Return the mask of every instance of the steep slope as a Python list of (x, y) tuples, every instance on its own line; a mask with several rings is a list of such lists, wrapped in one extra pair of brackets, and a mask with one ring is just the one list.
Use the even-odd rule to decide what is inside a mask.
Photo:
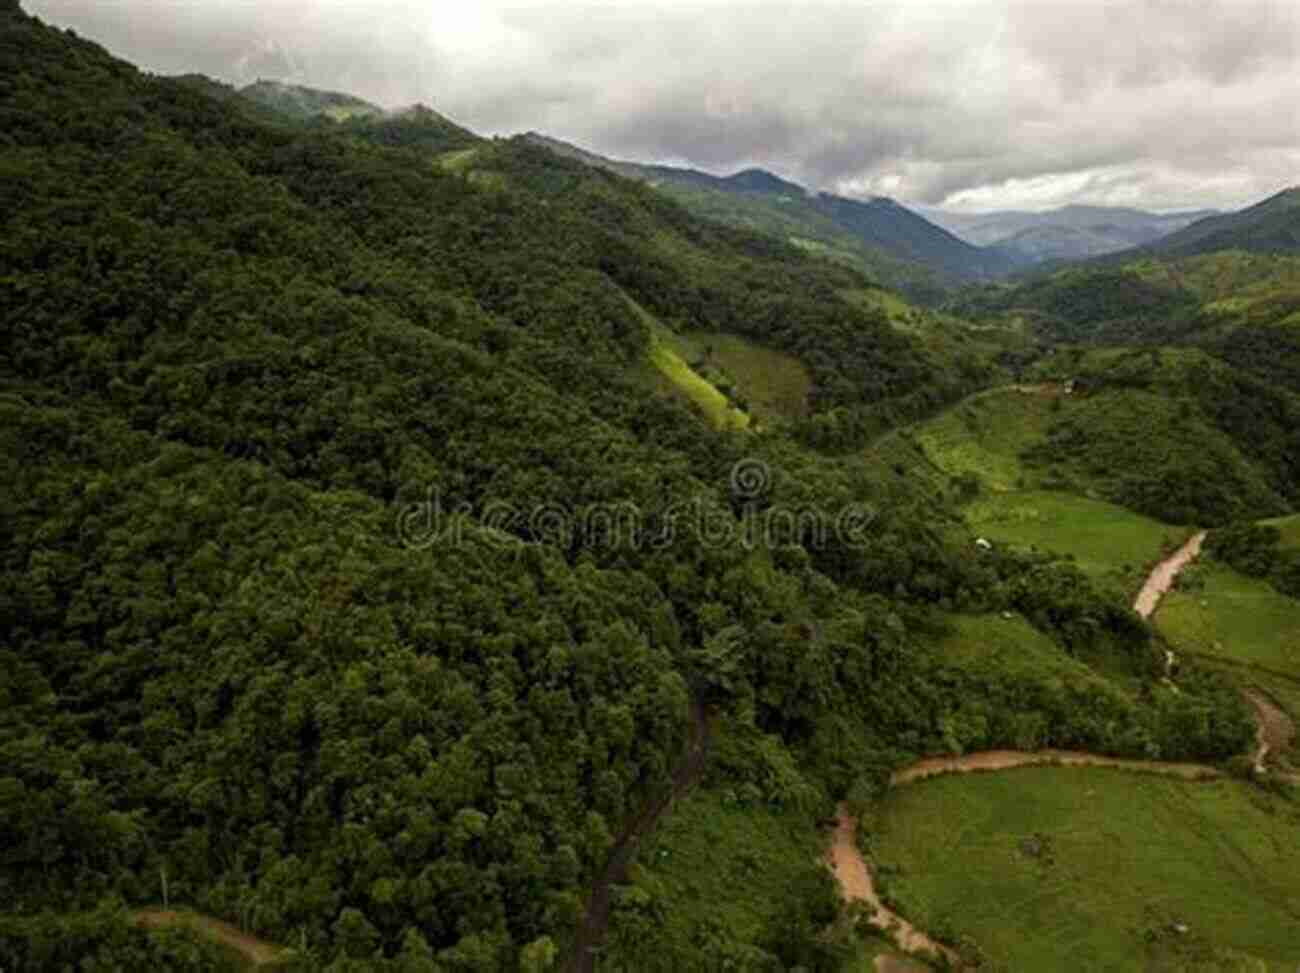
[(1239, 212), (1208, 217), (1152, 244), (1147, 249), (1164, 256), (1188, 256), (1226, 250), (1237, 250), (1260, 253), (1300, 253), (1300, 187), (1293, 187)]
[(260, 80), (239, 90), (239, 94), (274, 111), (304, 120), (321, 114), (340, 122), (349, 118), (383, 116), (384, 110), (380, 107), (348, 94), (320, 90), (273, 80)]
[(1019, 264), (1031, 264), (1049, 261), (1064, 261), (1100, 255), (1129, 246), (1128, 242), (1118, 244), (1101, 234), (1085, 229), (1051, 225), (1045, 225), (1023, 229), (1008, 237), (995, 242), (991, 247)]
[[(543, 970), (574, 949), (584, 907), (624, 833), (671, 791), (678, 754), (696, 771), (690, 714), (706, 707), (726, 727), (704, 773), (718, 790), (786, 809), (803, 847), (838, 796), (868, 789), (909, 757), (971, 742), (997, 747), (1017, 729), (1003, 714), (1021, 684), (949, 671), (930, 648), (944, 608), (1025, 612), (1064, 655), (1113, 644), (1141, 675), (1154, 655), (1147, 630), (1065, 567), (1007, 555), (973, 560), (948, 503), (948, 488), (905, 439), (874, 434), (999, 375), (980, 354), (942, 360), (880, 313), (842, 298), (867, 286), (861, 275), (770, 239), (704, 222), (649, 188), (516, 141), (490, 142), (451, 132), (434, 112), (342, 123), (266, 124), (201, 86), (150, 76), (7, 5), (0, 6), (0, 267), (0, 898), (0, 964), (6, 969), (227, 969), (197, 941), (136, 928), (137, 909), (196, 910), (293, 949), (289, 970)], [(718, 333), (782, 352), (807, 416), (754, 433), (718, 429), (646, 379), (655, 343), (648, 315), (674, 333)], [(1073, 693), (1041, 693), (1029, 717), (1114, 752), (1173, 745), (1210, 759), (1231, 754), (1244, 724), (1211, 685), (1140, 706), (1138, 690), (1094, 683)], [(754, 926), (708, 929), (708, 957), (744, 956), (760, 968), (829, 966), (839, 945), (819, 920), (834, 903), (814, 855), (803, 854)], [(629, 930), (636, 901), (617, 901), (613, 923)]]

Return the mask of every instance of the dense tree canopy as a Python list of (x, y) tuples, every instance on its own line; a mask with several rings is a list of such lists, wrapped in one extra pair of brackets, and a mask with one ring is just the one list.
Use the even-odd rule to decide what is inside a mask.
[[(1043, 742), (1139, 753), (1222, 756), (1239, 746), (1246, 725), (1213, 684), (1147, 708), (1104, 685), (983, 684), (950, 668), (931, 648), (944, 610), (1020, 609), (1076, 655), (1118, 646), (1139, 681), (1151, 658), (1148, 633), (1062, 566), (1001, 556), (974, 562), (951, 539), (943, 497), (914, 488), (898, 469), (830, 458), (898, 420), (923, 413), (988, 379), (985, 363), (945, 372), (918, 342), (834, 296), (857, 275), (762, 238), (700, 222), (646, 188), (516, 142), (482, 143), (431, 113), (343, 123), (276, 122), (202, 83), (150, 77), (5, 5), (0, 11), (0, 438), (0, 897), (0, 966), (29, 970), (90, 961), (120, 968), (220, 969), (224, 959), (189, 938), (129, 931), (129, 910), (170, 897), (292, 944), (304, 969), (483, 970), (542, 968), (568, 945), (592, 878), (640, 802), (663, 789), (686, 740), (692, 699), (726, 713), (741, 744), (719, 772), (774, 790), (773, 760), (800, 767), (799, 792), (818, 808), (917, 752), (1022, 739), (1027, 712)], [(644, 379), (649, 335), (629, 298), (673, 324), (740, 334), (799, 356), (815, 376), (813, 415), (804, 427), (750, 436), (715, 431)], [(752, 544), (745, 518), (782, 508), (834, 518), (855, 506), (872, 511), (868, 536), (790, 531), (771, 544)], [(806, 931), (823, 910), (825, 889), (812, 882), (781, 928)], [(746, 456), (771, 473), (758, 492), (738, 489), (731, 471)], [(589, 527), (615, 508), (634, 511), (637, 530), (619, 537)], [(808, 941), (794, 933), (754, 947), (792, 963)], [(481, 152), (469, 176), (435, 163), (431, 153)], [(697, 525), (654, 543), (685, 503)]]

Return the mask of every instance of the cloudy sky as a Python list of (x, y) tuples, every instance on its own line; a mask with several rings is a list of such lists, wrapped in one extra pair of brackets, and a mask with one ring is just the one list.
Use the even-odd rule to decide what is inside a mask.
[(23, 0), (27, 11), (89, 37), (144, 68), (164, 73), (199, 71), (235, 83), (268, 76), (355, 93), (390, 108), (422, 101), (485, 135), (536, 129), (619, 158), (689, 164), (720, 173), (758, 164), (813, 188), (973, 210), (1086, 202), (1163, 209), (1240, 206), (1300, 182), (1300, 2), (1291, 0), (823, 0), (347, 0)]

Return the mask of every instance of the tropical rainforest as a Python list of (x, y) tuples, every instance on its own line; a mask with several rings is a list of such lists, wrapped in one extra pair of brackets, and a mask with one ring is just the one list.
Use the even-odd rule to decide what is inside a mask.
[[(639, 819), (688, 781), (810, 837), (846, 796), (865, 803), (885, 791), (892, 771), (924, 755), (1004, 747), (1057, 747), (1160, 760), (1224, 761), (1248, 748), (1256, 728), (1231, 679), (1190, 659), (1171, 690), (1153, 630), (1068, 558), (1006, 546), (978, 547), (959, 507), (983, 487), (937, 467), (909, 428), (981, 390), (1022, 380), (1083, 382), (1096, 419), (1066, 415), (1025, 458), (1094, 485), (1102, 496), (1175, 524), (1233, 525), (1214, 550), (1294, 594), (1296, 560), (1237, 522), (1288, 513), (1300, 498), (1296, 356), (1264, 349), (1257, 302), (1206, 311), (1207, 298), (1124, 269), (1096, 281), (989, 286), (954, 298), (946, 313), (914, 309), (903, 327), (861, 269), (771, 236), (710, 221), (647, 185), (557, 154), (529, 139), (483, 139), (424, 107), (387, 115), (349, 97), (266, 86), (247, 96), (203, 77), (153, 77), (0, 1), (0, 437), (0, 968), (7, 970), (232, 970), (242, 959), (184, 927), (141, 929), (143, 910), (181, 908), (215, 916), (283, 946), (278, 969), (473, 971), (581, 969), (605, 875)], [(781, 904), (747, 927), (700, 918), (659, 924), (650, 893), (615, 895), (601, 968), (840, 970), (853, 954), (833, 879), (813, 854), (794, 860)], [(704, 334), (702, 361), (671, 360), (746, 412), (748, 372), (716, 348), (793, 359), (809, 382), (802, 402), (745, 423), (716, 422), (657, 365), (679, 336)], [(1019, 616), (1069, 671), (971, 666), (942, 651), (960, 616)], [(1176, 492), (1126, 459), (1141, 434), (1133, 394), (1196, 431), (1169, 443)], [(1158, 315), (1168, 352), (1147, 352), (1139, 332)], [(1124, 339), (1118, 357), (1090, 346), (1096, 332)]]

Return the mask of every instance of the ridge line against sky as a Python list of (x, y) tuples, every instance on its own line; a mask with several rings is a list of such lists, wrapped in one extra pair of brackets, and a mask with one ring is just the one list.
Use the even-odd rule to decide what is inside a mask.
[(815, 190), (862, 197), (879, 195), (962, 211), (1047, 208), (1072, 203), (1172, 210), (1241, 208), (1300, 181), (1300, 5), (1290, 0), (1043, 0), (974, 0), (847, 2), (616, 0), (569, 3), (556, 0), (378, 0), (23, 0), (27, 12), (82, 34), (146, 69), (169, 75), (197, 71), (238, 85), (265, 77), (352, 93), (390, 108), (421, 101), (482, 134), (511, 134), (533, 129), (615, 158), (690, 166), (719, 174), (759, 166)]

